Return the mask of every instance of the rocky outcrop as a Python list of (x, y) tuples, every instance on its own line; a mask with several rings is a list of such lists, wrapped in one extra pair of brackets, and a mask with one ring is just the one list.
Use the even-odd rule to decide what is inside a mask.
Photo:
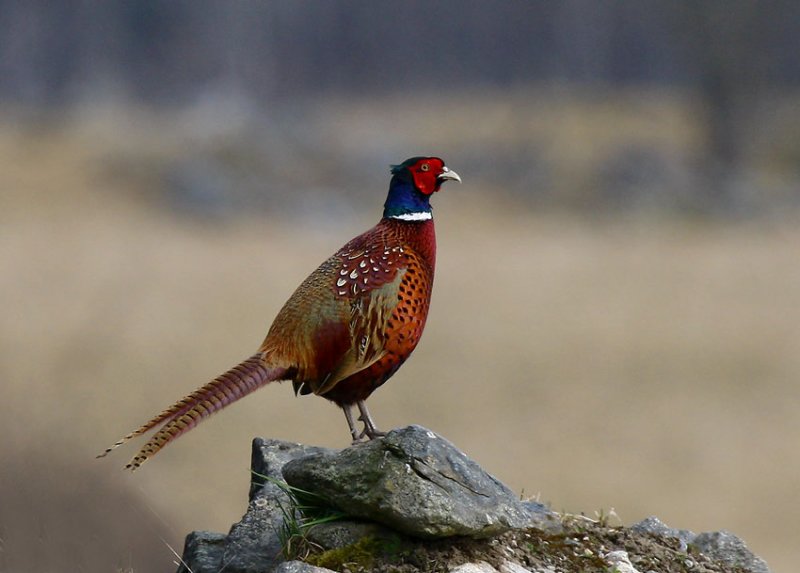
[[(629, 528), (614, 528), (587, 519), (557, 514), (539, 503), (524, 502), (447, 440), (424, 428), (412, 426), (390, 432), (383, 438), (337, 450), (258, 438), (253, 441), (252, 478), (247, 513), (227, 534), (194, 531), (187, 538), (180, 573), (209, 573), (223, 570), (229, 573), (318, 573), (330, 570), (427, 572), (445, 570), (463, 573), (519, 573), (542, 571), (611, 571), (633, 573), (652, 570), (705, 572), (770, 573), (764, 561), (751, 553), (740, 539), (727, 532), (695, 534), (689, 531), (672, 529), (653, 517)], [(427, 570), (425, 563), (437, 565)]]
[(693, 549), (702, 554), (712, 557), (733, 568), (737, 567), (749, 573), (769, 573), (769, 569), (765, 561), (752, 553), (741, 539), (726, 530), (696, 534), (687, 530), (679, 530), (668, 527), (656, 517), (650, 517), (632, 526), (633, 530), (647, 533), (665, 538), (672, 538), (679, 541), (683, 550)]
[(321, 448), (274, 440), (256, 438), (253, 442), (251, 465), (252, 477), (247, 511), (241, 521), (233, 525), (228, 535), (201, 531), (192, 532), (187, 536), (182, 562), (177, 571), (184, 573), (199, 573), (225, 571), (232, 573), (253, 573), (270, 571), (285, 560), (282, 555), (280, 538), (277, 534), (284, 520), (283, 509), (291, 507), (291, 498), (278, 484), (283, 482), (281, 469), (288, 461), (326, 451)]
[(510, 530), (531, 528), (546, 512), (525, 504), (505, 486), (445, 439), (418, 425), (391, 432), (383, 439), (368, 442), (336, 452), (323, 452), (291, 461), (284, 466), (283, 474), (288, 484), (314, 493), (347, 515), (376, 522), (410, 536), (432, 538), (459, 536), (490, 537)]

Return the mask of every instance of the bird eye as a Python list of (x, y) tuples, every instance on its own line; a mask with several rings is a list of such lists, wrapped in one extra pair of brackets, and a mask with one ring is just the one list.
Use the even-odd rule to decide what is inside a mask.
[(429, 171), (430, 167), (430, 165), (426, 163), (425, 163), (421, 165), (420, 169), (425, 172)]

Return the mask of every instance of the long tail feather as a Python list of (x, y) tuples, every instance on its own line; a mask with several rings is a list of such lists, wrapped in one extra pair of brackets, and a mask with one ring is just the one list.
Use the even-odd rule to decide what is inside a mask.
[(161, 424), (160, 428), (127, 465), (127, 469), (134, 470), (169, 443), (195, 426), (204, 419), (242, 397), (270, 382), (282, 379), (287, 371), (282, 368), (270, 368), (264, 363), (262, 353), (258, 353), (233, 368), (174, 404), (136, 430), (123, 437), (97, 457), (103, 457), (116, 448), (133, 438), (141, 435)]

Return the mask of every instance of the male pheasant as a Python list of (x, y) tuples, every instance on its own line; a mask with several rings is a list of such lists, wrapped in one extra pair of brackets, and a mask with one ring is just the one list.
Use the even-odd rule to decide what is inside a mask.
[[(125, 468), (134, 470), (170, 442), (194, 427), (202, 420), (240, 398), (273, 381), (292, 381), (295, 393), (320, 395), (343, 409), (354, 442), (381, 436), (364, 401), (395, 373), (416, 347), (426, 323), (434, 274), (436, 244), (430, 197), (447, 180), (462, 180), (437, 157), (413, 157), (391, 168), (392, 175), (382, 217), (376, 226), (350, 241), (324, 262), (300, 285), (279, 312), (256, 354), (174, 404), (97, 456), (102, 457), (125, 442), (160, 425), (157, 431)], [(358, 407), (363, 428), (360, 432), (353, 416), (352, 407)]]

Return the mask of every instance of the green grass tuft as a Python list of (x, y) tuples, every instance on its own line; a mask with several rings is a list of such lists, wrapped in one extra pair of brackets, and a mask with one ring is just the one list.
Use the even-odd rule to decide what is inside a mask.
[(278, 503), (283, 519), (277, 532), (281, 545), (282, 553), (287, 560), (296, 559), (306, 560), (311, 553), (323, 549), (308, 539), (308, 533), (314, 526), (343, 519), (347, 517), (344, 513), (327, 503), (318, 495), (313, 492), (294, 487), (284, 481), (252, 471), (254, 476), (261, 478), (279, 487), (289, 498), (288, 504)]

